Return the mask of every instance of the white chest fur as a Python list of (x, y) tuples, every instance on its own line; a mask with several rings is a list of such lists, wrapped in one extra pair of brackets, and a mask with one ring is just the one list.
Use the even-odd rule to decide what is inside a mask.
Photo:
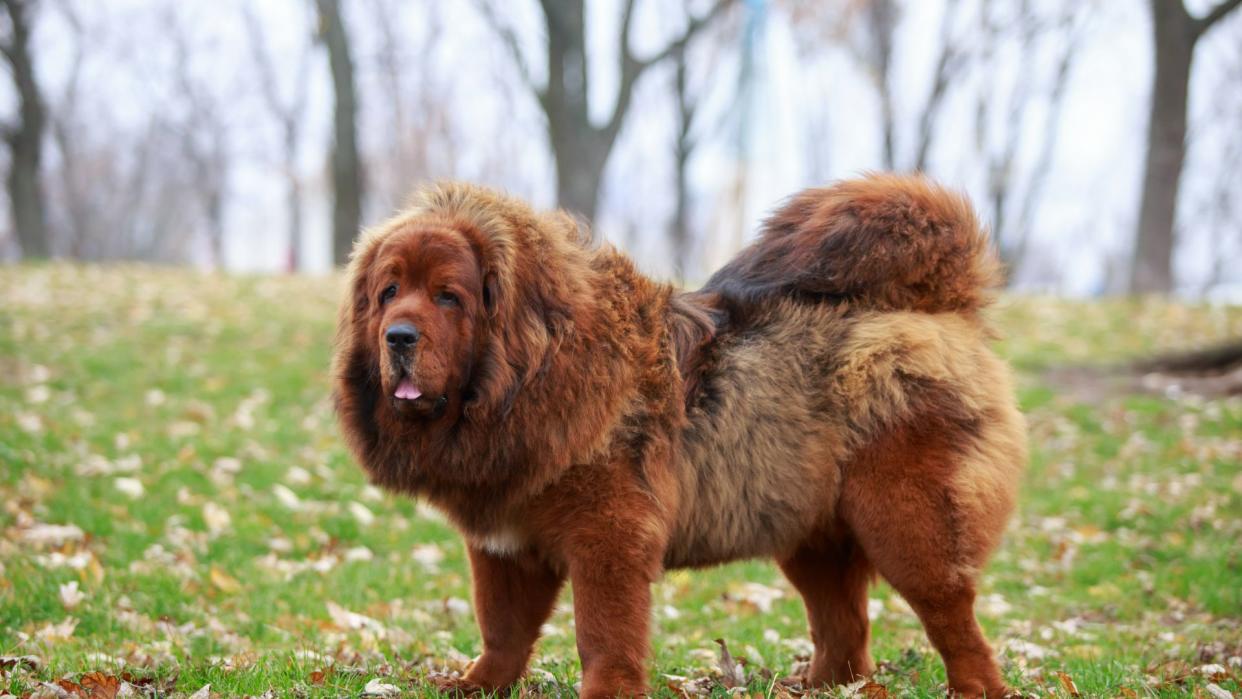
[(504, 527), (476, 539), (474, 543), (485, 551), (495, 556), (502, 557), (511, 557), (523, 549), (526, 544), (524, 537), (515, 529), (511, 527)]

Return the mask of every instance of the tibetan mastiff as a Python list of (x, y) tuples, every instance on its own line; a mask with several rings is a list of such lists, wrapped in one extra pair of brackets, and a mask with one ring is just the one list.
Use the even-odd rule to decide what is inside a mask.
[(878, 573), (910, 603), (946, 664), (949, 690), (967, 697), (1004, 695), (1006, 687), (972, 610), (980, 571), (1002, 534), (1026, 458), (1025, 432), (1006, 365), (988, 349), (993, 335), (982, 313), (999, 276), (997, 259), (967, 200), (919, 177), (877, 175), (798, 193), (769, 216), (758, 239), (693, 293), (651, 280), (611, 246), (595, 246), (576, 220), (562, 212), (538, 212), (515, 198), (467, 184), (442, 184), (421, 191), (410, 208), (364, 234), (354, 249), (336, 338), (334, 389), (339, 421), (353, 454), (379, 486), (426, 499), (461, 529), (468, 550), (483, 651), (464, 676), (441, 681), (456, 691), (498, 690), (520, 679), (564, 581), (570, 581), (584, 697), (642, 694), (647, 690), (651, 585), (664, 570), (759, 557), (774, 559), (804, 600), (815, 650), (805, 680), (811, 686), (846, 683), (871, 674), (867, 588)]

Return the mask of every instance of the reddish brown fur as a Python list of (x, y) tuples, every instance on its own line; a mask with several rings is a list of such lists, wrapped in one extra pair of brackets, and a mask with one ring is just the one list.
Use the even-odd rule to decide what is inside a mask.
[[(910, 601), (947, 664), (951, 689), (968, 696), (999, 695), (1005, 688), (971, 611), (978, 572), (1001, 535), (1025, 456), (1022, 419), (1014, 407), (1007, 370), (985, 346), (990, 333), (978, 314), (997, 272), (994, 258), (965, 201), (921, 179), (879, 176), (800, 194), (774, 215), (760, 239), (692, 295), (652, 282), (612, 248), (591, 249), (569, 216), (537, 213), (516, 200), (467, 185), (450, 185), (424, 191), (415, 206), (364, 236), (350, 266), (350, 297), (342, 307), (335, 364), (337, 409), (350, 446), (376, 483), (426, 498), (462, 529), (469, 550), (484, 651), (457, 689), (502, 689), (521, 675), (560, 586), (571, 581), (585, 697), (645, 691), (651, 582), (669, 567), (709, 565), (742, 557), (774, 557), (806, 600), (815, 652), (807, 680), (814, 684), (842, 683), (872, 671), (865, 589), (876, 571)], [(422, 333), (412, 352), (389, 352), (382, 333), (396, 321), (414, 323)], [(428, 397), (412, 403), (390, 397), (404, 369)], [(393, 282), (400, 291), (381, 306), (378, 295)]]

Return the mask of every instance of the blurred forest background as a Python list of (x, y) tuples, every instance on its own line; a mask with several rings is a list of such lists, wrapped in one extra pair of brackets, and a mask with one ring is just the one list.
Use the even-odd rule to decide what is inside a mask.
[(597, 0), (437, 2), (433, 0), (2, 0), (0, 49), (7, 78), (0, 89), (1, 166), (6, 176), (0, 259), (139, 260), (246, 271), (323, 271), (342, 261), (357, 230), (388, 215), (419, 182), (461, 177), (576, 211), (654, 274), (695, 284), (742, 246), (768, 208), (797, 189), (871, 169), (920, 170), (970, 193), (991, 227), (1018, 289), (1078, 295), (1143, 292), (1242, 299), (1242, 13), (1239, 0)]

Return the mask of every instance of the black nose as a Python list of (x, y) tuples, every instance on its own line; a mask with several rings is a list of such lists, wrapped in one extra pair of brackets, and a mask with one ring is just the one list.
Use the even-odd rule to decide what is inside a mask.
[(420, 334), (416, 327), (408, 323), (400, 323), (389, 326), (384, 336), (389, 347), (395, 350), (402, 350), (410, 348), (418, 341)]

